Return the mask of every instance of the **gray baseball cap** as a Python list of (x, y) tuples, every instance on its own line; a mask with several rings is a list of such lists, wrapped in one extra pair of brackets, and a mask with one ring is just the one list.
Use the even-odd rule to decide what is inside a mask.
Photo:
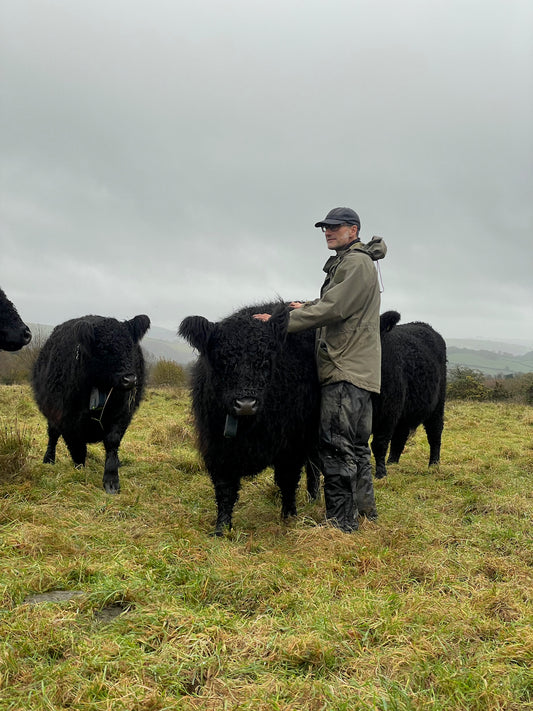
[(357, 225), (360, 230), (360, 219), (357, 213), (350, 208), (344, 207), (338, 207), (333, 209), (327, 214), (325, 219), (316, 223), (315, 222), (315, 227), (321, 227), (331, 225), (339, 225), (343, 224), (352, 225)]

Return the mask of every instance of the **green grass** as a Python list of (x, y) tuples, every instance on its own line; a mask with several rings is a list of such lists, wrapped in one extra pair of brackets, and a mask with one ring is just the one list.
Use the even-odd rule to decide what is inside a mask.
[[(324, 519), (323, 501), (309, 503), (301, 487), (298, 518), (286, 525), (279, 520), (280, 502), (270, 472), (244, 483), (234, 517), (234, 529), (224, 540), (211, 537), (216, 512), (212, 487), (196, 451), (187, 395), (173, 390), (150, 390), (124, 439), (121, 450), (121, 495), (110, 498), (101, 487), (104, 457), (101, 445), (91, 446), (86, 469), (75, 470), (61, 441), (55, 466), (41, 464), (47, 430), (25, 386), (1, 386), (0, 395), (0, 515), (0, 709), (47, 711), (57, 709), (161, 711), (165, 709), (283, 711), (295, 710), (470, 711), (533, 709), (533, 552), (532, 539), (533, 409), (519, 404), (448, 404), (441, 467), (427, 471), (428, 448), (422, 429), (409, 442), (400, 463), (389, 467), (389, 477), (376, 482), (379, 523), (365, 522), (354, 536), (316, 525)], [(54, 602), (27, 601), (30, 596), (56, 590), (76, 592), (70, 599)]]

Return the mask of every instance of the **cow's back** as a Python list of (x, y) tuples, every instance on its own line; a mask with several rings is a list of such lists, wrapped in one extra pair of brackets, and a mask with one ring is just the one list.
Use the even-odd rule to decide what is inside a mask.
[(446, 380), (446, 348), (444, 340), (430, 325), (419, 322), (396, 325), (392, 330), (382, 335), (382, 379), (382, 408), (395, 410), (401, 407), (404, 415), (412, 416), (415, 420), (434, 407), (444, 391)]

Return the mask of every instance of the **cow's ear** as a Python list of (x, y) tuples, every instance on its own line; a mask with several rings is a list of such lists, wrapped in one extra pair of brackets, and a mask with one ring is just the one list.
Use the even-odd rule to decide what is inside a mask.
[(400, 321), (401, 316), (399, 312), (395, 311), (388, 311), (381, 314), (380, 319), (380, 332), (385, 333), (390, 332), (395, 325)]
[(124, 322), (130, 331), (130, 332), (135, 343), (138, 343), (143, 337), (147, 331), (150, 327), (150, 318), (146, 315), (138, 315), (130, 320)]
[(271, 318), (269, 319), (268, 324), (273, 331), (276, 339), (280, 342), (284, 342), (286, 337), (289, 319), (289, 309), (285, 304), (281, 303), (273, 309)]
[(184, 338), (191, 346), (195, 348), (204, 355), (206, 355), (209, 342), (216, 328), (216, 324), (207, 320), (204, 316), (189, 316), (182, 321), (179, 327), (178, 334)]
[(75, 326), (75, 332), (77, 345), (86, 353), (90, 353), (95, 340), (95, 333), (94, 324), (85, 320), (80, 320)]

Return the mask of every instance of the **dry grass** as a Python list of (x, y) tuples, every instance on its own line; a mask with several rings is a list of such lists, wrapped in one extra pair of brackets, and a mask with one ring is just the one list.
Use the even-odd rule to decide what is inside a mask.
[[(299, 495), (300, 517), (286, 526), (279, 521), (280, 504), (270, 471), (244, 485), (235, 512), (233, 533), (221, 540), (210, 537), (216, 510), (211, 486), (196, 452), (187, 396), (181, 391), (150, 390), (122, 444), (121, 495), (110, 498), (101, 488), (103, 449), (92, 445), (86, 469), (75, 471), (61, 443), (56, 466), (42, 465), (46, 429), (26, 387), (1, 386), (0, 410), (8, 441), (23, 454), (0, 484), (0, 709), (127, 709), (133, 711), (248, 709), (258, 711), (378, 709), (384, 711), (533, 710), (533, 654), (532, 409), (522, 405), (453, 403), (448, 406), (441, 467), (427, 471), (428, 449), (422, 431), (411, 440), (400, 464), (390, 467), (387, 479), (375, 482), (380, 519), (376, 524), (365, 522), (355, 536), (315, 525), (323, 519), (323, 502), (310, 503), (302, 490)], [(66, 598), (44, 603), (33, 596), (55, 590), (71, 592)]]

